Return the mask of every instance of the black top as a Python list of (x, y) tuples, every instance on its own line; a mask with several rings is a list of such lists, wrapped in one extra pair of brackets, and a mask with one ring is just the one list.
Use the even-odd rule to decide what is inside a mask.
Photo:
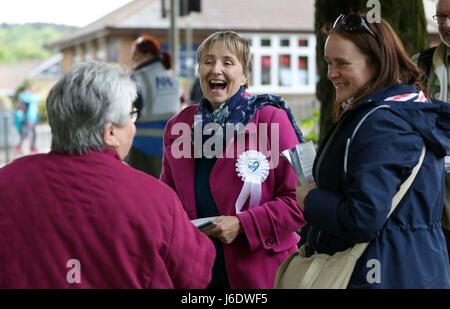
[[(209, 180), (212, 169), (216, 161), (216, 158), (209, 159), (205, 158), (196, 159), (195, 182), (195, 193), (197, 218), (216, 216), (220, 215), (210, 189)], [(214, 243), (216, 251), (216, 257), (213, 268), (212, 280), (208, 288), (219, 289), (224, 289), (229, 288), (229, 286), (223, 252), (223, 245), (220, 240), (213, 237), (209, 237)]]

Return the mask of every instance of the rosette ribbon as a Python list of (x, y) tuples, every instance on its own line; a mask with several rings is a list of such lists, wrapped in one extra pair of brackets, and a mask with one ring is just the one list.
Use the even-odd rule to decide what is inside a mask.
[(264, 154), (255, 150), (249, 150), (239, 155), (236, 165), (236, 170), (238, 175), (244, 183), (240, 193), (235, 203), (236, 213), (240, 213), (241, 210), (247, 199), (250, 197), (249, 209), (258, 206), (260, 203), (262, 192), (261, 184), (265, 181), (269, 173), (269, 163)]

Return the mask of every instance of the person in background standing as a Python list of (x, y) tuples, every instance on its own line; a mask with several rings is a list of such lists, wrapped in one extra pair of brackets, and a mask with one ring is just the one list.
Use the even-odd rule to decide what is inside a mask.
[(171, 69), (172, 65), (171, 56), (168, 52), (163, 52), (156, 38), (147, 34), (142, 34), (134, 43), (132, 49), (132, 58), (134, 66), (132, 77), (138, 84), (138, 96), (133, 105), (139, 110), (139, 117), (136, 123), (137, 132), (132, 147), (128, 156), (125, 160), (131, 166), (158, 178), (161, 174), (163, 150), (163, 132), (168, 120), (180, 111), (180, 85), (174, 73)]
[(194, 84), (192, 86), (190, 93), (190, 105), (199, 104), (203, 96), (203, 93), (201, 88), (199, 76), (195, 80)]
[(33, 93), (33, 87), (31, 84), (27, 84), (26, 88), (18, 94), (18, 104), (14, 115), (16, 127), (18, 130), (20, 136), (18, 145), (16, 147), (16, 152), (21, 154), (24, 141), (28, 136), (30, 139), (30, 153), (37, 153), (36, 142), (36, 125), (39, 119), (39, 111), (38, 107), (39, 103), (42, 99), (42, 96)]

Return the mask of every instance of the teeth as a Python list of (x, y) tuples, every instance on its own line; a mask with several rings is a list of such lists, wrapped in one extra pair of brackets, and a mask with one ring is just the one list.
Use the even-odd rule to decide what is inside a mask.
[(219, 80), (211, 80), (210, 83), (214, 85), (225, 85), (226, 83), (225, 81)]

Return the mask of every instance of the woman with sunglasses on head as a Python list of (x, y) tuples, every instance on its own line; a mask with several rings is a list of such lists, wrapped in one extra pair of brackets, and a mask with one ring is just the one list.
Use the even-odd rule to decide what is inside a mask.
[[(328, 64), (328, 77), (335, 89), (335, 117), (337, 122), (320, 147), (314, 165), (315, 184), (304, 186), (297, 185), (297, 199), (311, 228), (308, 235), (308, 245), (318, 253), (332, 254), (349, 248), (357, 243), (370, 243), (358, 261), (347, 288), (450, 288), (447, 251), (440, 223), (443, 206), (444, 174), (444, 157), (450, 150), (450, 108), (439, 102), (430, 100), (421, 81), (419, 70), (410, 60), (401, 42), (389, 24), (383, 20), (379, 23), (369, 23), (362, 17), (352, 14), (338, 18), (329, 32), (325, 45), (325, 60)], [(425, 144), (426, 150), (424, 159), (417, 176), (393, 213), (388, 218), (393, 197), (418, 163)]]

